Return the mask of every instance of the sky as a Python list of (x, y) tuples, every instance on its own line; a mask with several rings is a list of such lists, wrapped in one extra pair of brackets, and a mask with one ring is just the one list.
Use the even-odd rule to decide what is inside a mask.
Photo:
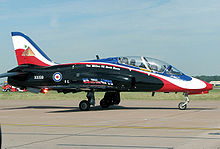
[(94, 59), (96, 54), (103, 58), (114, 56), (146, 56), (160, 59), (169, 63), (185, 73), (191, 75), (220, 75), (220, 15), (220, 0), (121, 0), (39, 0), (35, 1), (25, 0), (0, 0), (0, 63), (0, 74), (17, 66), (17, 64), (11, 38), (11, 32), (16, 31), (22, 32), (29, 36), (53, 61), (60, 63), (66, 63)]

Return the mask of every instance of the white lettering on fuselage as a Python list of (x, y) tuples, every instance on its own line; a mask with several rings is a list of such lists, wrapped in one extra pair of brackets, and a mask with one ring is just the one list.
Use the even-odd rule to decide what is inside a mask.
[(44, 78), (44, 76), (42, 75), (38, 75), (40, 76), (34, 76), (34, 79), (37, 80), (43, 80)]
[(71, 82), (68, 80), (64, 80), (64, 83), (69, 84)]
[(100, 65), (92, 65), (92, 67), (99, 68), (100, 68)]
[(86, 67), (93, 68), (100, 68), (107, 69), (120, 70), (120, 68), (111, 66), (103, 65), (94, 65), (86, 64)]

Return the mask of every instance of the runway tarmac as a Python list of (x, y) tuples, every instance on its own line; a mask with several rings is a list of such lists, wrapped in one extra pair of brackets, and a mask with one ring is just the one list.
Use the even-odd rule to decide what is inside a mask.
[(2, 126), (3, 148), (12, 149), (100, 149), (137, 149), (141, 148), (150, 149), (220, 149), (220, 101), (191, 101), (188, 106), (188, 110), (182, 111), (177, 109), (177, 106), (180, 101), (165, 101), (123, 100), (120, 105), (111, 107), (107, 110), (103, 110), (98, 106), (93, 108), (89, 111), (83, 112), (78, 110), (78, 106), (79, 100), (0, 100), (0, 122)]

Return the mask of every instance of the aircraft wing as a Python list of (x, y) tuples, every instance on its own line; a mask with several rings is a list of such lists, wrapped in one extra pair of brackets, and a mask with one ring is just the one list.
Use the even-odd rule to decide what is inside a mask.
[(23, 74), (22, 72), (8, 72), (6, 73), (0, 74), (0, 78), (8, 77), (15, 76)]

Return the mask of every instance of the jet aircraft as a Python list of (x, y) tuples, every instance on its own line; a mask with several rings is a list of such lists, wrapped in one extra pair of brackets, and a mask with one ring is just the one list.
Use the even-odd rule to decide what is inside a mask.
[(49, 90), (55, 90), (59, 93), (74, 93), (82, 91), (87, 92), (87, 100), (82, 100), (79, 105), (80, 110), (89, 110), (91, 106), (95, 106), (95, 99), (94, 92), (105, 92), (104, 98), (100, 102), (100, 106), (103, 108), (107, 108), (112, 105), (118, 105), (120, 102), (120, 92), (152, 92), (152, 96), (157, 92), (182, 92), (185, 97), (185, 102), (180, 102), (178, 106), (180, 110), (185, 110), (189, 101), (188, 95), (193, 94), (201, 94), (206, 93), (213, 88), (211, 84), (189, 76), (180, 71), (170, 64), (154, 58), (143, 56), (129, 56), (113, 57), (101, 59), (97, 56), (97, 59), (93, 60), (83, 61), (74, 63), (60, 64), (54, 62), (26, 35), (20, 32), (11, 32), (12, 39), (17, 60), (18, 66), (10, 70), (6, 73), (0, 75), (0, 77), (8, 77), (8, 82), (9, 84), (26, 90), (34, 93), (45, 92)]

